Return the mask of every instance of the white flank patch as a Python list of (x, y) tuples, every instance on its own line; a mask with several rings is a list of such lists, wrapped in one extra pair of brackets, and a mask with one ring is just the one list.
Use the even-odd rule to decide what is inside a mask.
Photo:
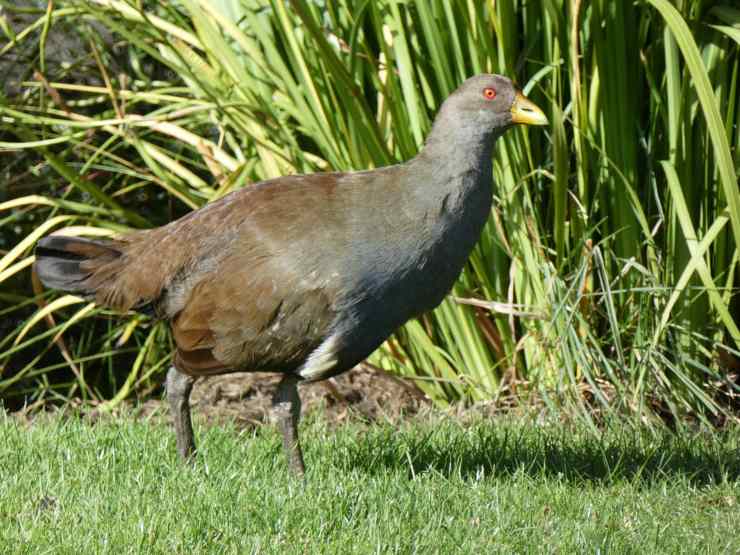
[(335, 350), (337, 346), (336, 336), (332, 335), (320, 345), (317, 349), (313, 351), (299, 371), (298, 373), (302, 378), (311, 380), (319, 378), (322, 374), (333, 368), (337, 363)]

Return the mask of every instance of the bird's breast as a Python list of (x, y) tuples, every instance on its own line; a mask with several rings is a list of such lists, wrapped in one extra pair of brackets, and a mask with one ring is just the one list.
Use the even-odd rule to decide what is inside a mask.
[(441, 191), (430, 190), (427, 197), (411, 199), (396, 211), (398, 221), (377, 228), (372, 250), (365, 252), (365, 271), (361, 274), (363, 283), (358, 286), (360, 293), (365, 293), (376, 302), (392, 306), (390, 313), (394, 318), (394, 324), (399, 325), (414, 316), (437, 306), (449, 291), (458, 277), (478, 239), (490, 212), (491, 200), (491, 184), (480, 180), (480, 173), (470, 172), (457, 177), (458, 181), (447, 184), (446, 190)]

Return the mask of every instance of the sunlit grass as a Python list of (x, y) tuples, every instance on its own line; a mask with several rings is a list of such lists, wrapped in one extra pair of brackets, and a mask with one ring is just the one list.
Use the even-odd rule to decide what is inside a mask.
[(309, 472), (304, 483), (289, 477), (277, 432), (269, 427), (240, 433), (231, 427), (196, 427), (201, 449), (196, 463), (189, 467), (176, 458), (172, 431), (164, 425), (117, 418), (92, 424), (73, 418), (43, 418), (29, 425), (8, 419), (0, 420), (0, 456), (4, 470), (0, 486), (0, 542), (4, 553), (67, 552), (261, 552), (274, 553), (471, 552), (502, 553), (576, 552), (733, 553), (740, 549), (736, 528), (740, 510), (740, 492), (737, 429), (713, 436), (700, 434), (684, 437), (613, 429), (597, 439), (583, 427), (475, 419), (464, 425), (440, 417), (422, 418), (402, 426), (349, 424), (330, 431), (321, 419), (314, 418), (302, 428)]

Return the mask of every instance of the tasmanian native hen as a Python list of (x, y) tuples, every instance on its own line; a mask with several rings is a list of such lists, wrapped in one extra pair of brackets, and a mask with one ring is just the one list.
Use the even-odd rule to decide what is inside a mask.
[(417, 156), (402, 164), (366, 171), (285, 176), (256, 184), (230, 194), (163, 227), (126, 234), (108, 242), (52, 235), (38, 242), (35, 269), (45, 286), (93, 298), (98, 304), (123, 311), (143, 310), (170, 321), (177, 352), (167, 376), (167, 394), (175, 425), (178, 451), (187, 458), (195, 451), (188, 401), (196, 377), (240, 371), (283, 373), (272, 409), (282, 432), (290, 469), (301, 475), (305, 470), (297, 433), (300, 405), (298, 382), (322, 380), (348, 370), (368, 356), (402, 323), (438, 305), (457, 279), (490, 213), (492, 198), (492, 153), (496, 139), (515, 124), (545, 125), (548, 119), (505, 76), (481, 75), (470, 78), (443, 103), (424, 146)]

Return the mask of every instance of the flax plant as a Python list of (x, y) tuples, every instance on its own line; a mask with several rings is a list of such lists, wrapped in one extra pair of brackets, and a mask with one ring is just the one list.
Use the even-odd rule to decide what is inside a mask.
[[(40, 399), (59, 394), (113, 403), (150, 387), (172, 348), (164, 327), (136, 314), (121, 320), (75, 296), (57, 296), (30, 286), (34, 241), (50, 232), (99, 236), (163, 223), (239, 187), (287, 173), (365, 169), (407, 160), (417, 152), (443, 99), (468, 76), (485, 71), (511, 75), (551, 117), (548, 131), (517, 129), (498, 144), (494, 162), (496, 197), (490, 220), (469, 263), (449, 298), (435, 311), (405, 325), (369, 362), (412, 379), (436, 402), (488, 400), (540, 405), (593, 420), (603, 414), (629, 415), (642, 422), (690, 414), (704, 420), (724, 419), (738, 395), (737, 265), (740, 240), (740, 195), (738, 188), (740, 11), (727, 2), (648, 0), (433, 1), (185, 0), (174, 2), (119, 0), (60, 0), (28, 15), (25, 27), (15, 31), (7, 18), (14, 8), (2, 3), (0, 57), (33, 44), (35, 76), (20, 83), (22, 94), (0, 100), (0, 148), (28, 154), (30, 168), (21, 187), (9, 187), (0, 209), (2, 227), (22, 230), (0, 257), (4, 317), (18, 320), (0, 344), (0, 391)], [(65, 25), (75, 25), (84, 39), (79, 60), (46, 70), (46, 37)], [(81, 68), (91, 77), (83, 83), (70, 77)]]

